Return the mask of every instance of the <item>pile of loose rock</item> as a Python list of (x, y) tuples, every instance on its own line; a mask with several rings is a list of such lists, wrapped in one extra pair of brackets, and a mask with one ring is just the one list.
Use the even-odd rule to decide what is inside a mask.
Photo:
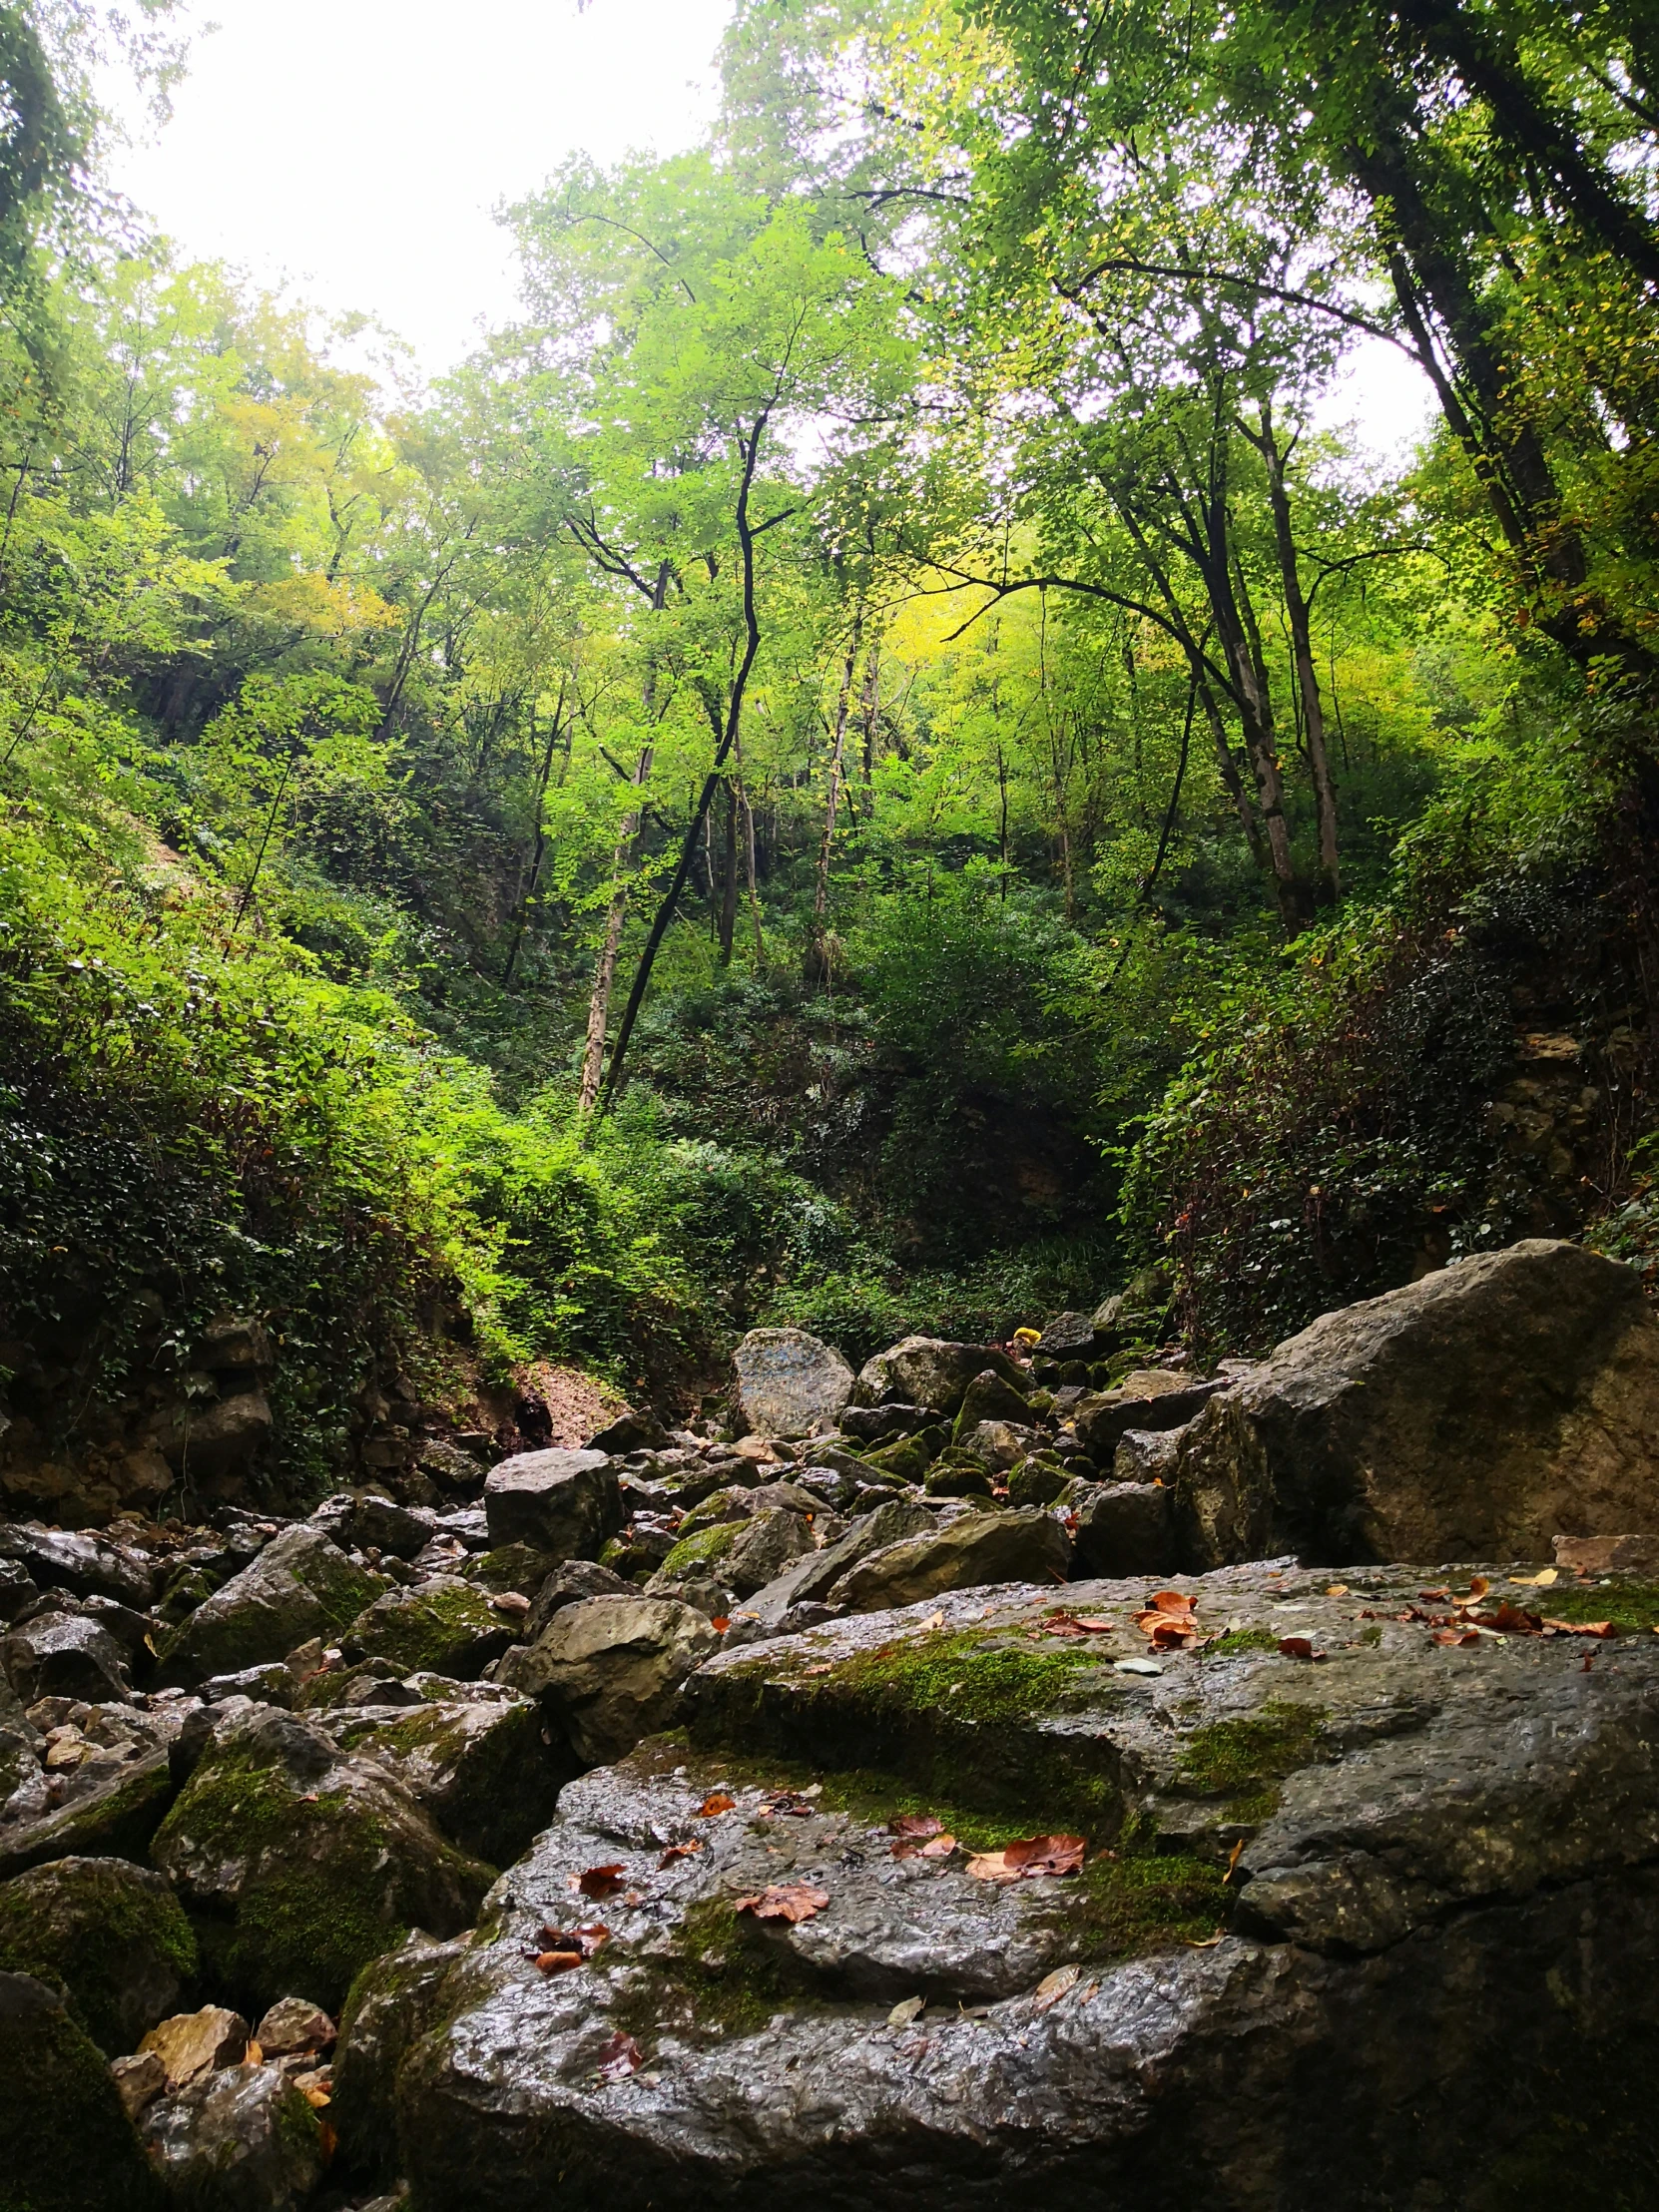
[(449, 1511), (345, 1492), (298, 1520), (222, 1508), (207, 1526), (0, 1527), (0, 2131), (17, 2149), (0, 2195), (40, 2212), (132, 2204), (316, 2212), (408, 2186), (425, 2212), (566, 2203), (913, 2203), (919, 2191), (1001, 2207), (1052, 2193), (1101, 2208), (1179, 2167), (1221, 2205), (1492, 2203), (1553, 2181), (1588, 2140), (1649, 2161), (1643, 2100), (1618, 2101), (1659, 2022), (1659, 1332), (1629, 1272), (1566, 1245), (1532, 1243), (1325, 1319), (1265, 1362), (1201, 1377), (1148, 1342), (1145, 1306), (1061, 1318), (1028, 1350), (905, 1339), (858, 1372), (799, 1331), (756, 1331), (737, 1352), (734, 1435), (713, 1438), (627, 1414), (584, 1449), (517, 1453)]

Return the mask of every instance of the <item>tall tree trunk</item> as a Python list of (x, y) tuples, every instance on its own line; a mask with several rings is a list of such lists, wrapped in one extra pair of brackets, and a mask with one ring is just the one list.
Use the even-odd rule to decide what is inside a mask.
[(838, 687), (830, 750), (825, 822), (816, 873), (813, 913), (804, 964), (806, 981), (813, 987), (825, 987), (830, 978), (827, 923), (830, 869), (833, 834), (838, 810), (845, 735), (863, 623), (863, 607), (861, 601), (855, 608)]
[(757, 842), (754, 813), (745, 782), (740, 735), (734, 747), (735, 787), (743, 818), (746, 875), (748, 899), (755, 934), (757, 965), (763, 968), (767, 962), (761, 906), (758, 888)]
[[(501, 979), (503, 989), (511, 985), (537, 886), (546, 843), (545, 803), (553, 762), (563, 728), (563, 711), (567, 684), (562, 681), (537, 780), (535, 803), (536, 827), (531, 855), (515, 907), (514, 929)], [(532, 736), (534, 718), (532, 708)]]
[[(642, 809), (635, 808), (624, 820), (613, 858), (613, 885), (590, 998), (578, 1110), (583, 1119), (592, 1113), (598, 1100), (604, 1068), (605, 1047), (615, 974), (630, 898), (631, 879), (629, 869), (642, 821)], [(644, 746), (632, 782), (637, 789), (643, 787), (651, 770), (654, 748)]]
[(881, 638), (879, 632), (872, 640), (867, 654), (861, 704), (862, 744), (862, 781), (867, 791), (872, 781), (876, 735), (879, 717), (879, 682)]
[(732, 963), (738, 904), (738, 803), (734, 783), (729, 778), (725, 785), (721, 877), (721, 901), (718, 915), (720, 964), (727, 967)]
[(1336, 787), (1329, 757), (1322, 695), (1313, 652), (1310, 610), (1301, 586), (1285, 467), (1290, 449), (1281, 449), (1274, 429), (1270, 400), (1260, 401), (1259, 431), (1244, 430), (1265, 460), (1285, 605), (1303, 710), (1310, 768), (1316, 796), (1321, 884), (1326, 902), (1335, 906), (1341, 897)]
[(760, 449), (776, 399), (761, 407), (751, 433), (742, 442), (743, 464), (734, 518), (740, 547), (745, 644), (731, 687), (725, 725), (692, 822), (683, 840), (679, 861), (659, 905), (642, 951), (600, 1091), (597, 1110), (602, 1116), (614, 1101), (621, 1082), (628, 1047), (649, 984), (656, 956), (691, 867), (697, 837), (739, 733), (747, 689), (761, 641), (756, 589), (755, 532), (749, 518), (749, 506)]

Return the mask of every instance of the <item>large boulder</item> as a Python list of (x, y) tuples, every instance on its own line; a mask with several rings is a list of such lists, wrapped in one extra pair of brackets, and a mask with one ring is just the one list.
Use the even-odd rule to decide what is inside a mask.
[(0, 2203), (25, 2212), (160, 2212), (163, 2195), (148, 2167), (141, 2143), (102, 2053), (73, 2017), (58, 1990), (28, 1974), (0, 1972), (0, 2143), (4, 2149)]
[(1065, 1581), (1071, 1562), (1071, 1543), (1065, 1530), (1055, 1517), (1041, 1510), (979, 1511), (970, 1508), (942, 1527), (903, 1538), (867, 1555), (843, 1574), (827, 1592), (828, 1601), (857, 1613), (876, 1612), (964, 1588), (1016, 1582), (1057, 1583)]
[(1121, 1438), (1129, 1431), (1154, 1432), (1178, 1428), (1195, 1418), (1220, 1385), (1165, 1370), (1132, 1371), (1113, 1389), (1087, 1395), (1076, 1404), (1071, 1417), (1077, 1436), (1100, 1466), (1111, 1467)]
[(476, 1678), (517, 1640), (516, 1618), (495, 1607), (488, 1592), (465, 1579), (440, 1575), (411, 1588), (384, 1591), (340, 1633), (341, 1648), (348, 1658), (365, 1657), (384, 1660), (406, 1674), (424, 1670), (461, 1679)]
[(1188, 1563), (1203, 1565), (1291, 1549), (1306, 1560), (1333, 1563), (1405, 1557), (1430, 1562), (1481, 1557), (1549, 1561), (1553, 1536), (1659, 1532), (1659, 1325), (1632, 1270), (1567, 1243), (1532, 1239), (1498, 1253), (1464, 1261), (1398, 1291), (1324, 1316), (1207, 1407), (1183, 1438), (1173, 1480)]
[(443, 1936), (469, 1925), (489, 1879), (487, 1870), (455, 1849), (385, 1769), (340, 1753), (320, 1728), (273, 1707), (230, 1709), (155, 1839), (151, 1853), (192, 1914), (216, 1980), (256, 2012), (296, 1989), (335, 2011), (356, 1971), (415, 1925)]
[(122, 1698), (128, 1689), (126, 1655), (113, 1636), (94, 1619), (58, 1612), (43, 1612), (8, 1633), (0, 1645), (0, 1661), (16, 1693), (27, 1707), (48, 1696), (93, 1703)]
[(397, 2074), (411, 2046), (427, 2033), (435, 2020), (441, 1987), (466, 1948), (464, 1940), (437, 1941), (416, 1932), (403, 1945), (373, 1961), (357, 1976), (342, 2016), (333, 2064), (330, 2121), (337, 2129), (342, 2149), (355, 2170), (389, 2180), (397, 2173), (395, 2098)]
[(0, 1525), (0, 1557), (20, 1562), (39, 1588), (61, 1588), (78, 1597), (102, 1596), (142, 1610), (150, 1604), (154, 1591), (155, 1569), (142, 1553), (90, 1532), (55, 1529), (26, 1524)]
[(115, 1858), (67, 1858), (38, 1867), (0, 1885), (0, 1970), (32, 1974), (62, 1987), (91, 2038), (111, 2057), (136, 2049), (143, 2034), (173, 2012), (197, 1968), (197, 1948), (190, 1926), (166, 1882), (155, 1872)]
[(1074, 1572), (1085, 1577), (1118, 1577), (1138, 1574), (1169, 1575), (1178, 1566), (1171, 1491), (1155, 1483), (1116, 1482), (1096, 1485), (1079, 1485), (1073, 1499)]
[(93, 1756), (72, 1767), (47, 1772), (36, 1765), (32, 1782), (22, 1782), (7, 1803), (0, 1821), (0, 1881), (51, 1861), (77, 1856), (141, 1859), (172, 1800), (174, 1789), (169, 1747), (163, 1730), (136, 1732), (123, 1756)]
[[(653, 1745), (566, 1788), (557, 1819), (493, 1895), (489, 1920), (422, 2006), (429, 2025), (395, 2070), (402, 2171), (424, 2212), (513, 2212), (527, 2204), (839, 2208), (908, 2212), (918, 2203), (1114, 2212), (1191, 2173), (1227, 2212), (1332, 2204), (1502, 2212), (1519, 2200), (1649, 2202), (1653, 2167), (1646, 2054), (1659, 2033), (1659, 1642), (1646, 1629), (1651, 1586), (1621, 1611), (1637, 1631), (1585, 1673), (1577, 1635), (1452, 1633), (1421, 1613), (1421, 1570), (1304, 1574), (1280, 1561), (1187, 1584), (1198, 1628), (1143, 1635), (1144, 1581), (1076, 1585), (1066, 1597), (973, 1592), (720, 1656), (694, 1677), (690, 1744)], [(547, 1974), (525, 1956), (577, 1923), (581, 1876), (603, 1866), (614, 1893), (582, 1914), (610, 1932), (591, 1963)], [(1530, 1606), (1535, 1589), (1500, 1585), (1489, 1602)], [(914, 1818), (932, 1808), (954, 1845)]]
[(840, 1577), (868, 1555), (905, 1538), (938, 1529), (939, 1510), (906, 1493), (885, 1502), (853, 1522), (835, 1541), (798, 1560), (773, 1582), (752, 1594), (747, 1604), (733, 1615), (734, 1633), (759, 1621), (770, 1633), (776, 1631), (786, 1613), (796, 1605), (821, 1603)]
[(251, 1563), (198, 1605), (163, 1648), (161, 1677), (166, 1683), (187, 1684), (280, 1659), (312, 1638), (331, 1639), (370, 1603), (383, 1584), (357, 1566), (320, 1530), (301, 1523), (282, 1530)]
[(144, 2131), (151, 2160), (178, 2212), (297, 2212), (311, 2198), (327, 2167), (328, 2150), (316, 2111), (276, 2065), (237, 2065), (210, 2074), (149, 2106), (144, 2115)]
[(575, 1557), (596, 1558), (605, 1541), (622, 1527), (624, 1514), (616, 1468), (605, 1453), (592, 1450), (549, 1449), (518, 1454), (500, 1462), (487, 1476), (484, 1487), (484, 1505), (490, 1544), (525, 1543), (560, 1560)]
[(682, 1686), (691, 1671), (718, 1648), (719, 1638), (706, 1616), (671, 1599), (597, 1597), (562, 1608), (534, 1644), (511, 1651), (498, 1670), (501, 1681), (541, 1700), (584, 1765), (621, 1757), (645, 1735), (669, 1725), (679, 1705)]
[(801, 1437), (833, 1423), (852, 1395), (854, 1374), (837, 1352), (807, 1332), (791, 1328), (771, 1328), (749, 1331), (734, 1352), (737, 1401), (747, 1429), (768, 1436)]
[(1007, 1355), (987, 1347), (961, 1344), (913, 1335), (867, 1361), (857, 1376), (853, 1395), (860, 1406), (876, 1407), (893, 1400), (954, 1414), (971, 1382), (981, 1373), (992, 1372), (1022, 1395), (1029, 1386), (1029, 1378)]
[(389, 1772), (460, 1849), (494, 1866), (509, 1866), (551, 1816), (561, 1787), (575, 1771), (534, 1702), (502, 1689), (489, 1698), (462, 1696), (405, 1707), (342, 1708), (319, 1722), (343, 1751), (364, 1755)]

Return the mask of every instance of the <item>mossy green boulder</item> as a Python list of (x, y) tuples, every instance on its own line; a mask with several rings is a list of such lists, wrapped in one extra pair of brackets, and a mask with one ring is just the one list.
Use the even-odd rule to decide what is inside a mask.
[(516, 1641), (516, 1620), (493, 1607), (489, 1592), (459, 1577), (440, 1577), (411, 1588), (384, 1591), (341, 1631), (341, 1648), (349, 1659), (380, 1659), (405, 1672), (429, 1671), (461, 1679), (474, 1679)]
[(181, 1999), (197, 1968), (197, 1945), (188, 1921), (166, 1881), (154, 1871), (116, 1858), (76, 1858), (45, 1864), (0, 1885), (0, 1970), (32, 1974), (63, 1988), (79, 2021), (108, 2057), (132, 2052), (149, 2029), (181, 2008)]
[(271, 1707), (223, 1722), (154, 1842), (151, 1857), (169, 1877), (194, 1921), (210, 1976), (252, 2017), (296, 1990), (333, 2011), (361, 1965), (400, 1940), (411, 1925), (443, 1936), (470, 1926), (492, 1871), (453, 1847), (409, 1795), (368, 1762), (343, 1758), (329, 1738), (301, 1718)]
[(163, 2196), (99, 2049), (72, 2015), (62, 1995), (43, 1980), (27, 1974), (0, 1971), (0, 2212), (160, 2212)]
[(339, 1714), (330, 1729), (342, 1751), (361, 1752), (391, 1773), (455, 1845), (498, 1868), (512, 1864), (552, 1816), (560, 1788), (578, 1771), (535, 1703), (505, 1693), (496, 1699), (430, 1703), (396, 1712), (370, 1708), (361, 1715)]
[(744, 1525), (743, 1520), (732, 1520), (704, 1527), (681, 1539), (667, 1555), (658, 1571), (661, 1579), (666, 1582), (696, 1573), (715, 1572), (730, 1553)]
[(467, 1948), (463, 1939), (439, 1943), (417, 1934), (401, 1946), (368, 1964), (354, 1981), (341, 2015), (332, 2071), (331, 2121), (337, 2129), (342, 2151), (354, 2169), (386, 2184), (397, 2174), (395, 2099), (398, 2070), (411, 2046), (434, 2025), (440, 2008), (442, 1986)]
[(73, 1856), (142, 1859), (176, 1792), (167, 1751), (159, 1748), (120, 1764), (87, 1764), (70, 1772), (65, 1801), (34, 1817), (0, 1826), (0, 1880), (6, 1880), (36, 1866)]
[(182, 1623), (163, 1649), (158, 1678), (166, 1685), (184, 1685), (277, 1660), (312, 1638), (330, 1640), (370, 1604), (384, 1584), (359, 1568), (321, 1531), (302, 1523), (288, 1528), (272, 1540), (252, 1563), (211, 1596)]

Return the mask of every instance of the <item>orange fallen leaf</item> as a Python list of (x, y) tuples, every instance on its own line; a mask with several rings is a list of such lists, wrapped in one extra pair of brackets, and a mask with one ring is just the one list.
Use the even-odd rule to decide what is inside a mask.
[(1612, 1639), (1618, 1633), (1616, 1625), (1613, 1621), (1583, 1622), (1574, 1623), (1546, 1618), (1542, 1626), (1560, 1632), (1606, 1640)]
[(1316, 1662), (1324, 1659), (1326, 1654), (1315, 1649), (1310, 1638), (1299, 1635), (1280, 1638), (1278, 1648), (1281, 1655), (1308, 1662)]
[(1332, 1597), (1338, 1597), (1350, 1594), (1349, 1586), (1341, 1583), (1336, 1583), (1327, 1587), (1325, 1594)]
[(531, 1954), (538, 1969), (547, 1976), (575, 1969), (585, 1963), (580, 1950), (549, 1949)]
[(325, 2165), (331, 2162), (337, 2147), (337, 2134), (327, 2122), (319, 2122), (318, 2127), (321, 2155)]
[(256, 2038), (250, 2038), (247, 2044), (243, 2064), (252, 2067), (258, 2067), (264, 2064), (264, 2055), (263, 2048)]
[(906, 1839), (923, 1839), (935, 1836), (941, 1833), (943, 1825), (937, 1818), (929, 1815), (905, 1815), (888, 1822), (889, 1832), (895, 1836)]
[(698, 1818), (709, 1818), (734, 1810), (736, 1805), (736, 1800), (724, 1792), (714, 1792), (707, 1796), (698, 1811)]
[(1431, 1640), (1434, 1644), (1442, 1646), (1455, 1646), (1477, 1644), (1480, 1640), (1478, 1632), (1471, 1628), (1466, 1630), (1450, 1629), (1437, 1629), (1432, 1632)]
[(668, 1846), (659, 1862), (659, 1871), (665, 1870), (676, 1861), (702, 1853), (706, 1847), (700, 1841), (690, 1841)]
[(623, 1875), (623, 1863), (619, 1862), (589, 1868), (578, 1877), (577, 1886), (582, 1894), (596, 1900), (601, 1900), (618, 1894), (625, 1886)]
[(1224, 1883), (1231, 1882), (1236, 1867), (1244, 1848), (1244, 1839), (1240, 1838), (1235, 1842), (1229, 1857), (1227, 1872), (1224, 1878)]
[(768, 1886), (764, 1891), (736, 1900), (734, 1912), (751, 1913), (758, 1921), (776, 1920), (795, 1925), (813, 1917), (829, 1904), (829, 1895), (807, 1883)]
[(969, 1861), (967, 1872), (977, 1880), (998, 1883), (1011, 1883), (1030, 1878), (1067, 1876), (1077, 1873), (1082, 1865), (1087, 1843), (1083, 1837), (1068, 1835), (1044, 1835), (1016, 1841), (996, 1852), (977, 1855)]
[(644, 2063), (644, 2054), (635, 2039), (622, 2030), (617, 2030), (601, 2049), (598, 2071), (601, 2081), (608, 2083), (620, 2081), (639, 2069)]
[(731, 1623), (730, 1616), (714, 1616), (711, 1620), (711, 1626), (717, 1634), (723, 1635), (729, 1630)]

